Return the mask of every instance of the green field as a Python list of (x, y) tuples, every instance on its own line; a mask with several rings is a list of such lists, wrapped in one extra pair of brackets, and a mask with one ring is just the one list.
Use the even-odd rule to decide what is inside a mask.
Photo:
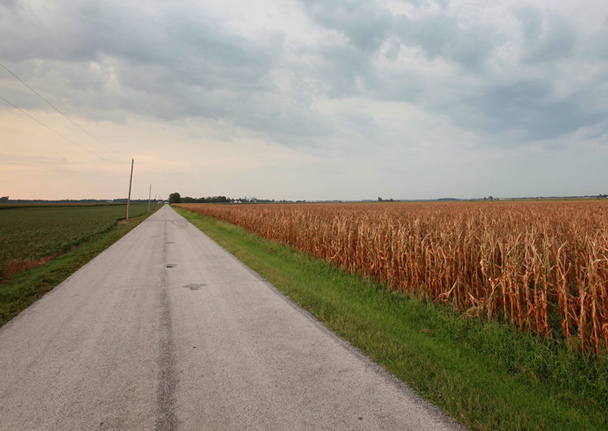
[[(32, 205), (17, 207), (0, 207), (0, 271), (0, 280), (5, 279), (16, 273), (39, 265), (102, 233), (107, 231), (116, 225), (118, 221), (125, 218), (126, 205), (60, 205), (46, 206)], [(147, 209), (147, 204), (138, 204), (130, 206), (130, 217), (136, 217), (145, 213)]]
[(133, 229), (152, 213), (146, 213), (147, 204), (131, 205), (129, 223), (117, 223), (125, 217), (126, 205), (68, 205), (15, 207), (11, 208), (0, 206), (0, 245), (0, 264), (8, 263), (8, 272), (5, 265), (4, 278), (0, 284), (0, 326), (5, 324), (84, 265)]

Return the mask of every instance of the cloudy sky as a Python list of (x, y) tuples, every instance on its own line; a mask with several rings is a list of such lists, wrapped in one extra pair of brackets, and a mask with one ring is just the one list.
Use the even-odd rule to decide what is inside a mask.
[(375, 1), (331, 0), (69, 0), (0, 0), (0, 194), (18, 198), (115, 198), (127, 196), (131, 158), (135, 159), (133, 198), (147, 198), (148, 188), (165, 199), (171, 191), (195, 197), (213, 195), (304, 200), (411, 199), (579, 195), (608, 193), (608, 2), (604, 0), (379, 0)]

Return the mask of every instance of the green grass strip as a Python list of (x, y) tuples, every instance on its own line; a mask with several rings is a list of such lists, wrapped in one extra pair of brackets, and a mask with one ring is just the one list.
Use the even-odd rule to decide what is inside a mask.
[(496, 322), (462, 317), (449, 308), (435, 305), (423, 300), (389, 292), (385, 286), (353, 274), (344, 273), (328, 264), (252, 234), (239, 227), (176, 208), (180, 213), (231, 253), (340, 335), (461, 423), (478, 430), (608, 430), (608, 369), (606, 357), (587, 357), (561, 343), (519, 333), (511, 328)]
[(133, 219), (128, 223), (119, 225), (113, 229), (102, 234), (41, 266), (11, 277), (7, 282), (0, 284), (0, 326), (5, 324), (38, 299), (51, 290), (99, 254), (129, 232), (151, 214), (151, 213)]

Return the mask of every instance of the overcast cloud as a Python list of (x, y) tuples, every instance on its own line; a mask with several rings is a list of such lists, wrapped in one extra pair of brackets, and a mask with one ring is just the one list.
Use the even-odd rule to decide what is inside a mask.
[(58, 136), (0, 99), (0, 195), (28, 198), (124, 197), (130, 157), (136, 158), (137, 197), (146, 197), (149, 184), (163, 197), (174, 191), (193, 196), (220, 194), (235, 197), (247, 195), (279, 199), (410, 199), (451, 197), (580, 195), (608, 192), (608, 3), (602, 0), (553, 0), (482, 2), (471, 0), (352, 1), (324, 0), (209, 1), (120, 0), (63, 2), (0, 0), (0, 62), (96, 138), (84, 134), (0, 66), (0, 96), (90, 151), (86, 151)]

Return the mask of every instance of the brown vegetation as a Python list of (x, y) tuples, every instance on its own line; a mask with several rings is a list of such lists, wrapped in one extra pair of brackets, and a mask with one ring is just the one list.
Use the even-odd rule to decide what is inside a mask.
[(576, 342), (583, 349), (598, 353), (608, 345), (608, 203), (604, 201), (570, 201), (566, 202), (493, 202), (459, 203), (236, 205), (183, 204), (182, 208), (218, 218), (241, 226), (252, 232), (283, 243), (331, 262), (341, 268), (377, 278), (392, 288), (427, 296), (437, 302), (449, 303), (466, 313), (504, 320), (524, 331), (533, 331), (548, 337), (563, 336), (569, 343)]
[(5, 267), (0, 269), (0, 283), (1, 283), (7, 280), (11, 277), (15, 275), (43, 265), (49, 261), (54, 257), (49, 255), (47, 258), (35, 260), (31, 259), (14, 259), (9, 262)]

